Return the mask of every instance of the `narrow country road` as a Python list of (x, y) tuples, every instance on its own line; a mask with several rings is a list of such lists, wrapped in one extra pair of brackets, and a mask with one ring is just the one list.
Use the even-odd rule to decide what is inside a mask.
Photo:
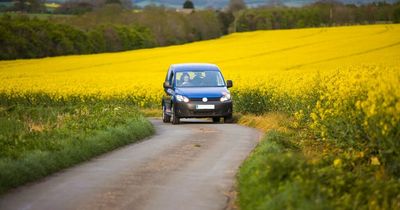
[(62, 171), (39, 181), (13, 190), (7, 194), (0, 196), (0, 209), (46, 210), (77, 209), (94, 209), (181, 210), (218, 210), (227, 209), (237, 169), (256, 144), (260, 136), (259, 132), (253, 129), (233, 124), (215, 124), (205, 120), (188, 120), (179, 125), (164, 124), (159, 120), (151, 120), (156, 129), (156, 134), (152, 137), (138, 143), (129, 145), (98, 157), (90, 161)]

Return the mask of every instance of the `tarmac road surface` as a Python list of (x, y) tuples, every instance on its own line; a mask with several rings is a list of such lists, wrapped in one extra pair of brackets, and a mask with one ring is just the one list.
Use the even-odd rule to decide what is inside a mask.
[(156, 129), (156, 134), (138, 143), (132, 144), (97, 157), (89, 161), (59, 172), (36, 182), (20, 187), (0, 196), (0, 210), (10, 209), (37, 210), (88, 209), (171, 210), (219, 210), (232, 208), (232, 194), (235, 181), (235, 176), (239, 166), (255, 146), (262, 134), (254, 129), (234, 124), (214, 124), (208, 120), (185, 120), (179, 125), (164, 124), (159, 120), (151, 120)]

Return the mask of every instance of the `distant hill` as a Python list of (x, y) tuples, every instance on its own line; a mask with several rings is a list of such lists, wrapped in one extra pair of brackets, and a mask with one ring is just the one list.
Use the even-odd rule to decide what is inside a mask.
[[(182, 7), (184, 0), (133, 0), (134, 4), (141, 7), (152, 4), (159, 5), (163, 5), (167, 7), (171, 7), (178, 8)], [(223, 8), (228, 4), (229, 0), (192, 0), (197, 8), (205, 8), (209, 7), (216, 8)], [(301, 6), (315, 2), (315, 0), (281, 0), (281, 2), (287, 6)], [(379, 2), (379, 1), (383, 2), (384, 0), (338, 0), (341, 2), (349, 4), (349, 3), (356, 4), (364, 4), (374, 2)], [(266, 0), (245, 0), (248, 7), (255, 7), (266, 4), (270, 1)], [(397, 0), (385, 0), (385, 2), (393, 3)]]

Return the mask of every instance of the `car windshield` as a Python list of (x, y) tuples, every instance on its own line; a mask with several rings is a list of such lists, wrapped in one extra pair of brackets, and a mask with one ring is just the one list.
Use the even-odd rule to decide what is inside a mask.
[(219, 71), (186, 71), (182, 72), (177, 72), (175, 76), (176, 76), (176, 87), (221, 87), (225, 86), (225, 83), (221, 74)]

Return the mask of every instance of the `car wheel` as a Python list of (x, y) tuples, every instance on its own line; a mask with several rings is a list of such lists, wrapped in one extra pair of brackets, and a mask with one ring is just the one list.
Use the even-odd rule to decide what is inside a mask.
[(172, 124), (179, 124), (180, 122), (180, 118), (175, 115), (175, 112), (174, 107), (171, 107), (171, 120)]
[(166, 108), (164, 104), (163, 106), (162, 119), (164, 123), (169, 123), (171, 120), (171, 116), (167, 115), (166, 112)]
[(220, 117), (214, 117), (212, 118), (213, 122), (214, 123), (219, 123), (220, 121)]
[(233, 118), (231, 113), (230, 115), (229, 115), (225, 117), (224, 118), (224, 123), (233, 123)]

